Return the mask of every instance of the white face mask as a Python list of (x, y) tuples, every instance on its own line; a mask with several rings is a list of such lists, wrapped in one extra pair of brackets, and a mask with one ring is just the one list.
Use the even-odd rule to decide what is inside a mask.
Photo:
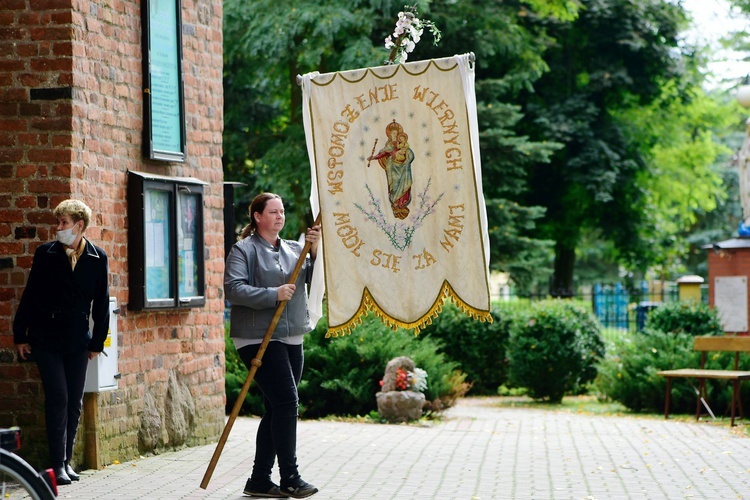
[(73, 227), (68, 229), (62, 230), (56, 232), (56, 237), (57, 241), (58, 241), (64, 245), (69, 246), (73, 244), (75, 240), (78, 235), (73, 232)]

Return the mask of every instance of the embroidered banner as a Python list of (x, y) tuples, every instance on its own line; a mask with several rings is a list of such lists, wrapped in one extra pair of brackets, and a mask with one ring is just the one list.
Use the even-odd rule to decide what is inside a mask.
[(447, 297), (473, 318), (491, 321), (488, 270), (489, 245), (481, 180), (473, 65), (470, 54), (447, 58), (325, 74), (311, 73), (300, 77), (304, 98), (303, 111), (313, 182), (311, 201), (314, 213), (320, 210), (323, 235), (321, 257), (323, 263), (330, 336), (348, 333), (371, 310), (389, 326), (419, 330), (439, 313)]

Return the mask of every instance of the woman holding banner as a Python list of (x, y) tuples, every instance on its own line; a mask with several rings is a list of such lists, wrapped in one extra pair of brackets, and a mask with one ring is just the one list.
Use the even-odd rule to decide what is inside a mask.
[[(239, 240), (232, 248), (227, 258), (224, 280), (225, 297), (232, 304), (230, 334), (245, 365), (250, 370), (279, 302), (288, 301), (264, 354), (254, 379), (263, 395), (265, 411), (257, 432), (255, 460), (252, 473), (246, 484), (244, 494), (266, 498), (305, 498), (317, 492), (317, 488), (301, 479), (296, 460), (296, 433), (299, 400), (297, 389), (303, 370), (303, 335), (314, 328), (308, 312), (305, 285), (310, 283), (320, 235), (320, 226), (308, 228), (305, 238), (310, 244), (310, 258), (306, 259), (295, 283), (287, 283), (304, 248), (300, 243), (278, 237), (285, 224), (284, 206), (280, 196), (270, 193), (262, 193), (254, 198), (249, 209), (250, 222), (243, 230)], [(278, 456), (280, 487), (271, 481), (272, 468)]]

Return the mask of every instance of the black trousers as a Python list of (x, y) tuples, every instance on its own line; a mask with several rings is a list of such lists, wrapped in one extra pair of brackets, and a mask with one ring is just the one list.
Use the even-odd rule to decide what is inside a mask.
[[(298, 474), (296, 454), (296, 436), (299, 400), (297, 388), (301, 378), (304, 362), (303, 345), (289, 345), (276, 341), (271, 341), (268, 345), (254, 379), (263, 395), (265, 412), (260, 422), (256, 438), (256, 449), (254, 465), (251, 479), (258, 481), (270, 479), (275, 458), (278, 457), (280, 476), (285, 479)], [(250, 369), (252, 361), (261, 345), (251, 345), (241, 348), (238, 352), (245, 365)]]
[(54, 352), (35, 346), (32, 350), (40, 372), (45, 394), (45, 417), (51, 466), (56, 468), (63, 467), (64, 463), (72, 458), (74, 445), (82, 408), (84, 390), (88, 360), (88, 350), (77, 350), (73, 352)]

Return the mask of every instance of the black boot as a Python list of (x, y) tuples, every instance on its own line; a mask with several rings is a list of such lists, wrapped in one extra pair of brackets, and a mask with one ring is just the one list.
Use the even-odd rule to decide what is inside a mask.
[(64, 469), (71, 481), (79, 481), (80, 479), (79, 475), (76, 473), (70, 465), (69, 462), (65, 462), (65, 466)]
[(71, 484), (71, 480), (66, 471), (64, 466), (60, 468), (55, 468), (54, 471), (56, 477), (56, 481), (57, 485), (67, 485)]

